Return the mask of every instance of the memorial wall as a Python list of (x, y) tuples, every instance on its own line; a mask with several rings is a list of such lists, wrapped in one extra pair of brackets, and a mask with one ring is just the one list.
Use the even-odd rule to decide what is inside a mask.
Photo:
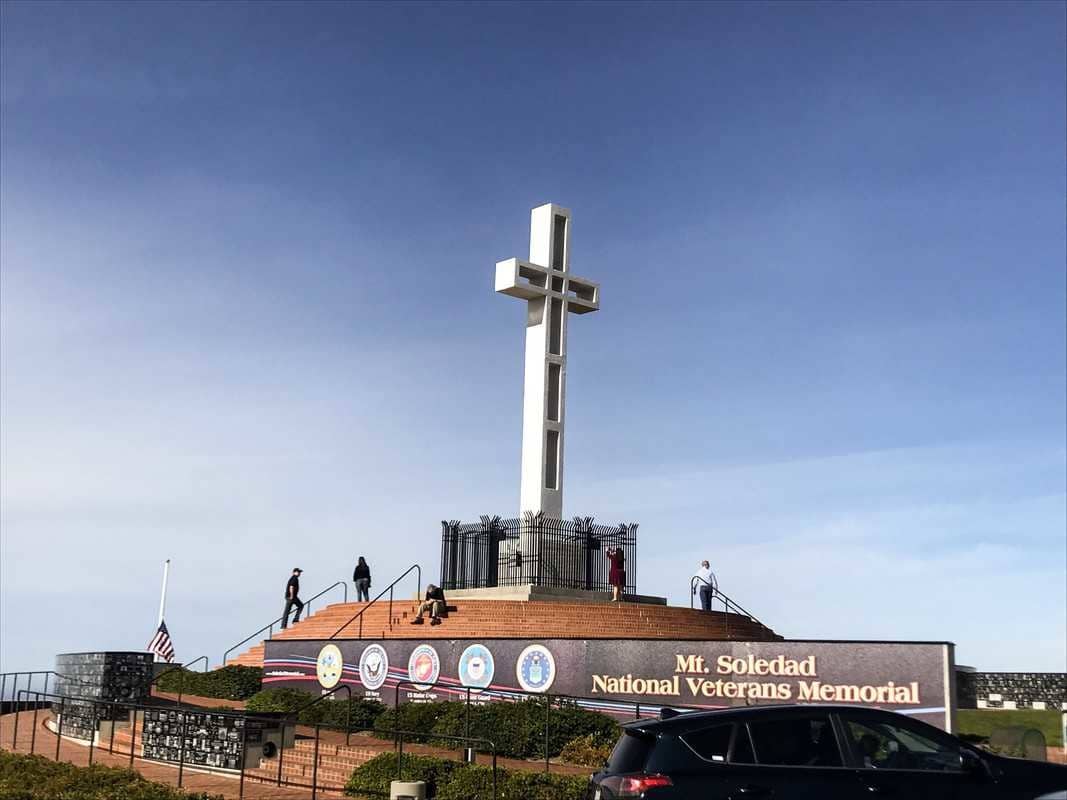
[(908, 714), (951, 731), (955, 697), (953, 645), (939, 642), (885, 642), (793, 641), (763, 642), (624, 640), (485, 640), (267, 641), (264, 664), (264, 687), (295, 687), (315, 694), (344, 682), (357, 695), (392, 703), (466, 699), (468, 687), (475, 702), (521, 699), (526, 694), (568, 695), (583, 698), (578, 704), (622, 717), (644, 714), (658, 713), (661, 706), (709, 709), (767, 703), (846, 703), (873, 706)]
[(131, 703), (143, 703), (149, 698), (149, 689), (153, 675), (153, 656), (145, 652), (86, 652), (57, 655), (55, 664), (56, 680), (52, 693), (70, 698), (60, 705), (63, 735), (86, 740), (91, 739), (102, 721), (121, 720), (128, 717), (130, 709), (110, 704), (114, 702)]

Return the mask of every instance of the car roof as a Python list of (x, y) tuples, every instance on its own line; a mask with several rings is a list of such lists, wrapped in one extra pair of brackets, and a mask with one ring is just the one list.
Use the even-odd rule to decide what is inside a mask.
[(810, 714), (813, 710), (832, 711), (844, 711), (893, 716), (893, 712), (864, 706), (845, 704), (820, 704), (816, 705), (784, 704), (767, 704), (755, 706), (742, 706), (700, 711), (686, 711), (665, 719), (637, 720), (622, 724), (624, 729), (650, 734), (669, 733), (679, 733), (704, 727), (711, 723), (724, 723), (770, 716), (785, 717)]

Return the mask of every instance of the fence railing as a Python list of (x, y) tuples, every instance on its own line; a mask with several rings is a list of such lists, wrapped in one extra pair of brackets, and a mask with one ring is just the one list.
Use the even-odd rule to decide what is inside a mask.
[[(342, 730), (336, 726), (316, 723), (313, 727), (313, 759), (310, 783), (288, 780), (282, 772), (286, 726), (298, 726), (296, 720), (287, 720), (242, 712), (232, 712), (199, 707), (177, 706), (177, 713), (182, 715), (176, 781), (179, 788), (183, 787), (186, 770), (187, 723), (190, 715), (209, 714), (214, 717), (241, 721), (241, 747), (238, 771), (238, 798), (244, 798), (246, 780), (282, 787), (308, 789), (315, 800), (320, 791), (340, 792), (345, 787), (320, 784), (318, 777), (322, 733)], [(11, 752), (20, 752), (19, 737), (20, 711), (32, 711), (29, 753), (37, 756), (37, 733), (40, 728), (39, 719), (41, 708), (48, 705), (56, 718), (53, 760), (60, 761), (65, 722), (69, 709), (76, 705), (91, 706), (92, 731), (87, 740), (87, 763), (91, 767), (97, 753), (106, 750), (109, 755), (115, 755), (115, 720), (121, 718), (120, 711), (124, 711), (130, 724), (129, 747), (118, 751), (132, 769), (136, 759), (148, 760), (143, 753), (147, 711), (175, 712), (175, 706), (170, 706), (65, 695), (20, 688), (15, 695), (16, 710), (10, 746)], [(273, 778), (260, 774), (250, 774), (246, 764), (248, 752), (249, 721), (259, 722), (266, 727), (281, 728), (281, 747), (277, 748), (278, 770)], [(482, 745), (481, 752), (488, 750), (492, 758), (492, 797), (498, 796), (497, 749), (493, 741), (476, 737), (436, 734), (433, 738), (469, 745)], [(397, 780), (403, 779), (405, 741), (425, 736), (425, 732), (397, 729), (379, 729), (380, 734), (393, 739), (397, 756)], [(107, 747), (97, 737), (99, 723), (108, 719), (112, 721)], [(139, 717), (141, 720), (141, 755), (137, 754)], [(350, 721), (346, 721), (346, 736), (350, 728)], [(98, 706), (107, 710), (102, 714), (98, 713)], [(264, 759), (273, 757), (264, 750)], [(336, 689), (344, 689), (350, 691), (346, 685)]]
[[(347, 716), (344, 727), (326, 724), (300, 725), (298, 718), (300, 712), (342, 691), (346, 692), (346, 705), (351, 705), (351, 691), (347, 685), (340, 685), (327, 695), (315, 699), (282, 718), (246, 712), (211, 709), (195, 706), (112, 700), (23, 689), (15, 694), (16, 711), (32, 711), (29, 752), (35, 755), (41, 708), (48, 707), (56, 714), (54, 759), (59, 761), (67, 714), (74, 707), (89, 708), (92, 732), (88, 738), (88, 762), (92, 765), (96, 753), (106, 750), (110, 755), (116, 755), (116, 722), (121, 722), (124, 714), (129, 726), (129, 749), (121, 745), (117, 754), (133, 767), (136, 759), (145, 759), (145, 726), (149, 724), (148, 712), (157, 711), (180, 715), (181, 734), (177, 762), (177, 785), (182, 788), (188, 760), (186, 727), (195, 724), (197, 715), (209, 714), (215, 717), (241, 721), (241, 746), (238, 770), (238, 798), (244, 798), (246, 781), (309, 790), (313, 799), (321, 791), (340, 791), (343, 787), (319, 783), (320, 747), (323, 733), (345, 731), (347, 744), (352, 720)], [(492, 757), (493, 797), (497, 796), (497, 767), (499, 752), (493, 739), (471, 736), (471, 707), (477, 704), (480, 687), (459, 687), (439, 682), (428, 684), (403, 679), (395, 685), (394, 705), (399, 705), (401, 689), (411, 687), (423, 691), (445, 688), (453, 692), (460, 688), (466, 696), (464, 735), (417, 731), (400, 727), (376, 729), (375, 734), (392, 741), (397, 757), (397, 779), (403, 779), (405, 743), (430, 742), (447, 742), (465, 745), (463, 759), (468, 760), (476, 750)], [(544, 712), (544, 771), (551, 771), (553, 711), (585, 702), (606, 703), (605, 699), (508, 689), (497, 702), (536, 700)], [(310, 782), (292, 780), (283, 771), (288, 730), (291, 726), (295, 738), (297, 727), (303, 728), (304, 741), (313, 738)], [(248, 770), (248, 756), (250, 723), (280, 731), (280, 744), (276, 751), (277, 765), (271, 764), (271, 775), (261, 766), (276, 755), (264, 747), (259, 770)], [(665, 709), (684, 711), (702, 710), (690, 706), (621, 700), (611, 700), (615, 715), (630, 714), (636, 719), (659, 714)], [(11, 750), (18, 752), (20, 717), (16, 715), (11, 736)], [(97, 739), (100, 723), (109, 720), (111, 724), (106, 747), (102, 735)], [(192, 765), (203, 770), (203, 764)]]
[[(509, 688), (506, 692), (512, 701), (533, 699), (545, 701), (544, 772), (550, 772), (551, 711), (554, 704), (573, 703), (579, 706), (582, 701), (592, 701), (601, 702), (601, 699), (562, 694), (542, 693)], [(401, 688), (407, 686), (422, 691), (429, 691), (434, 688), (446, 688), (451, 692), (455, 692), (457, 688), (464, 690), (465, 695), (464, 724), (466, 735), (470, 737), (470, 717), (473, 697), (485, 690), (478, 687), (458, 687), (440, 682), (427, 684), (410, 680), (399, 680), (394, 688), (394, 708), (399, 708)], [(646, 715), (658, 715), (666, 708), (684, 712), (706, 710), (690, 706), (647, 703), (643, 704), (639, 701), (611, 700), (610, 705), (633, 708), (634, 719), (641, 719), (644, 711)], [(426, 740), (439, 738), (437, 733), (423, 732), (418, 735)], [(499, 699), (494, 702), (508, 702), (508, 699)], [(498, 689), (496, 694), (503, 694)]]
[[(225, 666), (228, 656), (233, 652), (249, 642), (261, 636), (264, 632), (268, 634), (266, 638), (272, 638), (275, 625), (280, 625), (284, 617), (279, 617), (272, 621), (225, 651), (220, 666)], [(311, 614), (311, 603), (339, 586), (343, 587), (343, 602), (347, 602), (347, 583), (343, 581), (338, 581), (315, 595), (303, 604), (306, 616)]]
[[(120, 751), (120, 755), (128, 756), (129, 766), (133, 766), (136, 755), (138, 735), (138, 717), (142, 717), (141, 738), (142, 760), (161, 760), (147, 758), (144, 754), (146, 712), (153, 711), (181, 714), (177, 769), (177, 786), (182, 788), (186, 764), (187, 726), (189, 715), (209, 715), (219, 719), (240, 720), (241, 736), (241, 747), (238, 761), (240, 782), (239, 797), (243, 797), (248, 741), (249, 721), (255, 721), (263, 727), (277, 727), (278, 719), (242, 712), (232, 712), (198, 707), (162, 705), (48, 693), (24, 689), (19, 691), (16, 700), (16, 713), (12, 731), (11, 750), (18, 753), (18, 737), (21, 712), (24, 706), (32, 706), (32, 729), (29, 751), (31, 755), (36, 754), (39, 710), (44, 705), (49, 705), (57, 719), (55, 725), (56, 738), (54, 760), (59, 761), (68, 710), (72, 708), (91, 709), (89, 717), (92, 721), (88, 737), (74, 737), (87, 742), (87, 760), (90, 767), (94, 762), (94, 753), (104, 749), (102, 742), (97, 744), (100, 722), (111, 721), (107, 752), (114, 756), (116, 722), (121, 720), (124, 711), (131, 727), (129, 753)], [(57, 701), (59, 709), (56, 715)]]
[(365, 612), (375, 605), (384, 595), (388, 592), (389, 614), (388, 612), (389, 630), (393, 628), (393, 618), (394, 588), (413, 571), (417, 572), (417, 586), (416, 597), (421, 596), (421, 565), (413, 564), (363, 607), (331, 635), (329, 639), (334, 639), (357, 620), (359, 621), (357, 638), (362, 640), (363, 632), (363, 619)]
[(203, 655), (185, 664), (179, 664), (162, 670), (149, 682), (148, 689), (150, 694), (152, 686), (157, 686), (159, 679), (166, 675), (177, 671), (179, 674), (179, 688), (177, 702), (180, 706), (184, 695), (185, 674), (190, 670), (191, 666), (201, 661), (204, 661), (204, 672), (207, 672), (209, 668), (208, 656)]
[(55, 677), (57, 684), (60, 680), (82, 686), (95, 687), (97, 684), (50, 670), (39, 670), (37, 671), (21, 671), (0, 673), (0, 711), (1, 711), (8, 695), (8, 683), (10, 678), (10, 693), (13, 700), (18, 690), (18, 685), (22, 677), (26, 677), (26, 689), (31, 689), (35, 678), (43, 677), (43, 690), (48, 691), (50, 680)]
[(488, 587), (531, 585), (593, 591), (610, 591), (611, 565), (605, 551), (610, 548), (622, 550), (625, 575), (624, 592), (634, 593), (637, 581), (636, 544), (637, 524), (603, 525), (595, 523), (592, 517), (577, 517), (569, 521), (527, 512), (522, 518), (481, 517), (479, 523), (462, 523), (456, 520), (442, 522), (441, 569), (442, 586), (446, 591)]
[(756, 617), (734, 601), (724, 593), (720, 591), (717, 585), (708, 583), (698, 576), (692, 576), (690, 583), (690, 607), (694, 608), (697, 595), (703, 588), (710, 588), (711, 600), (708, 611), (714, 610), (714, 601), (718, 600), (722, 602), (726, 615), (725, 620), (726, 634), (729, 635), (730, 615), (734, 614), (743, 616), (768, 631), (770, 630)]

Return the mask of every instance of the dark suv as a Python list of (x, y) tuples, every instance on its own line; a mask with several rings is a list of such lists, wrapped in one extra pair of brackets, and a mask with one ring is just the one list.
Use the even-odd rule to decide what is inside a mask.
[(1067, 767), (997, 756), (976, 749), (936, 728), (900, 714), (852, 706), (764, 706), (682, 714), (627, 724), (604, 770), (592, 775), (588, 800), (615, 800), (622, 798), (725, 800), (770, 799), (778, 800), (892, 797), (897, 800), (987, 800), (1012, 798), (1022, 800), (1067, 800)]

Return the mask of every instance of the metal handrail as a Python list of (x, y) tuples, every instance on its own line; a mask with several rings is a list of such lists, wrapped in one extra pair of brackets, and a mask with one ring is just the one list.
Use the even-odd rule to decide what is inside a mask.
[[(165, 706), (126, 701), (113, 701), (96, 698), (87, 698), (23, 689), (16, 693), (17, 702), (21, 704), (28, 703), (31, 696), (35, 698), (33, 702), (33, 715), (30, 755), (35, 754), (38, 706), (42, 704), (42, 698), (48, 698), (47, 703), (54, 709), (58, 698), (60, 708), (59, 719), (56, 731), (56, 747), (55, 760), (59, 761), (61, 743), (63, 736), (63, 724), (67, 701), (80, 702), (94, 704), (94, 729), (98, 726), (100, 721), (95, 709), (97, 705), (126, 709), (131, 713), (132, 727), (130, 733), (129, 763), (131, 768), (134, 762), (137, 737), (137, 714), (149, 710), (172, 710)], [(235, 712), (210, 710), (213, 715), (237, 719), (275, 722), (272, 718), (245, 711)], [(246, 724), (242, 730), (242, 741), (238, 798), (244, 798), (245, 768), (248, 729)], [(182, 788), (185, 760), (185, 738), (182, 734), (177, 777), (177, 787)], [(101, 751), (105, 748), (103, 744), (95, 745), (95, 736), (88, 740), (88, 763), (92, 765), (94, 748)], [(17, 743), (19, 715), (15, 715), (11, 751), (17, 752)], [(114, 720), (112, 720), (111, 736), (107, 749), (110, 754), (114, 754)], [(197, 708), (192, 711), (187, 708), (182, 710), (187, 713), (206, 713), (206, 709)], [(183, 716), (183, 735), (186, 720)], [(146, 759), (142, 752), (141, 758)]]
[[(492, 798), (498, 797), (497, 750), (495, 743), (491, 740), (476, 737), (434, 734), (434, 738), (453, 741), (472, 742), (481, 742), (489, 746), (492, 758)], [(425, 732), (395, 730), (384, 730), (379, 732), (394, 734), (394, 740), (397, 744), (397, 781), (402, 780), (403, 768), (403, 748), (404, 736), (423, 736)]]
[[(269, 631), (267, 638), (272, 638), (274, 625), (283, 621), (281, 616), (225, 651), (220, 666), (225, 666), (227, 657), (231, 653), (250, 641), (261, 635), (265, 631)], [(344, 598), (343, 602), (347, 603), (347, 594), (348, 596), (347, 583), (344, 581), (338, 581), (320, 592), (304, 603), (304, 605), (308, 610), (308, 615), (310, 615), (310, 607), (312, 602), (338, 586), (343, 586)]]
[(345, 731), (346, 739), (346, 745), (350, 744), (350, 729), (352, 692), (350, 687), (345, 684), (340, 684), (329, 691), (315, 698), (310, 702), (288, 713), (297, 721), (301, 712), (333, 696), (338, 691), (344, 690), (348, 693), (347, 700)]
[(47, 692), (49, 681), (52, 676), (80, 685), (96, 687), (97, 684), (50, 670), (41, 670), (37, 671), (19, 671), (0, 673), (0, 703), (4, 702), (8, 677), (12, 675), (12, 703), (18, 691), (18, 684), (20, 676), (26, 676), (27, 680), (26, 689), (28, 690), (32, 687), (33, 677), (39, 675), (45, 676), (44, 685), (44, 691)]
[[(770, 629), (750, 612), (746, 610), (724, 593), (720, 591), (717, 585), (713, 583), (709, 583), (698, 576), (692, 576), (690, 583), (690, 607), (694, 609), (694, 598), (696, 594), (697, 581), (712, 588), (712, 600), (718, 598), (723, 601), (726, 615), (730, 615), (732, 606), (733, 610), (739, 613), (766, 630)], [(729, 618), (726, 618), (727, 633), (729, 629)]]
[(180, 705), (184, 694), (184, 687), (185, 675), (189, 670), (190, 666), (200, 661), (204, 661), (205, 667), (204, 672), (206, 673), (209, 667), (208, 656), (203, 655), (186, 664), (179, 664), (160, 671), (148, 684), (149, 695), (152, 687), (156, 685), (159, 679), (165, 675), (178, 671), (180, 676), (178, 697), (176, 702)]
[[(545, 736), (544, 741), (545, 771), (550, 772), (551, 709), (554, 701), (578, 701), (599, 699), (581, 696), (506, 689), (507, 694), (528, 699), (545, 698)], [(401, 679), (395, 684), (393, 708), (399, 709), (400, 703), (400, 688), (407, 685), (422, 691), (427, 691), (433, 688), (442, 687), (454, 691), (458, 688), (465, 689), (465, 730), (466, 738), (470, 738), (470, 711), (472, 704), (472, 692), (480, 692), (485, 690), (481, 687), (456, 686), (439, 682), (421, 683), (408, 679)], [(669, 708), (685, 711), (701, 711), (700, 707), (646, 703), (646, 708)], [(634, 709), (635, 719), (641, 719), (642, 705), (641, 701), (613, 700), (614, 703), (633, 705)], [(444, 738), (435, 733), (425, 731), (418, 734), (426, 739)], [(377, 730), (377, 733), (386, 733), (390, 731)]]
[(417, 589), (416, 596), (421, 595), (421, 566), (416, 562), (384, 589), (331, 635), (328, 639), (332, 640), (357, 619), (360, 621), (358, 639), (362, 639), (363, 621), (363, 614), (377, 602), (387, 591), (389, 595), (389, 627), (392, 631), (394, 587), (414, 570), (417, 574)]

